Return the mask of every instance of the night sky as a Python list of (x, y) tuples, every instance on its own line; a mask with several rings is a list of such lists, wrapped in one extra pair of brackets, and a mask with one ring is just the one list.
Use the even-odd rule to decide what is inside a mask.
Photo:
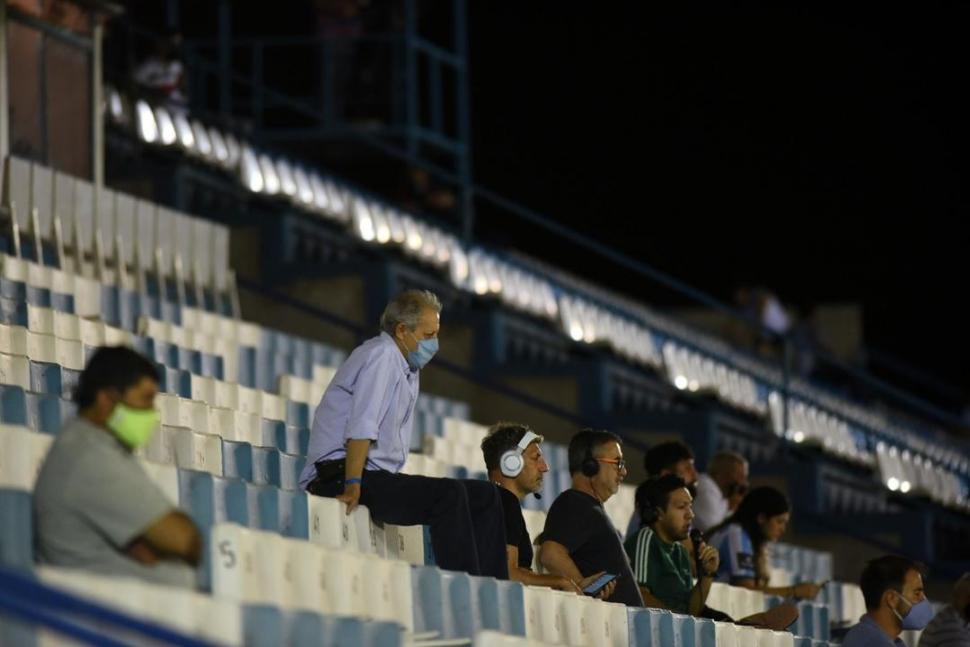
[[(776, 3), (653, 3), (469, 2), (475, 175), (480, 183), (727, 301), (739, 284), (763, 284), (775, 290), (785, 302), (808, 310), (815, 303), (850, 301), (864, 305), (867, 343), (970, 391), (970, 347), (964, 339), (970, 320), (965, 303), (968, 195), (966, 184), (970, 136), (967, 82), (969, 4), (955, 2), (904, 4), (814, 3), (783, 8)], [(235, 24), (240, 33), (306, 34), (306, 2), (247, 9), (240, 4)], [(684, 303), (639, 286), (626, 273), (575, 252), (562, 251), (553, 260), (632, 294), (673, 306)], [(215, 34), (215, 3), (181, 3), (185, 35)], [(479, 224), (504, 239), (515, 242), (514, 230), (500, 219)]]

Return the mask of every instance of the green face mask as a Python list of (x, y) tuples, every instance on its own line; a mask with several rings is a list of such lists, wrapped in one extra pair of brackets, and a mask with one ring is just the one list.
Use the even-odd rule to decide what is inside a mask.
[(155, 409), (137, 409), (129, 407), (119, 402), (115, 407), (106, 424), (109, 429), (114, 432), (121, 442), (133, 450), (140, 448), (146, 444), (160, 424), (160, 413)]

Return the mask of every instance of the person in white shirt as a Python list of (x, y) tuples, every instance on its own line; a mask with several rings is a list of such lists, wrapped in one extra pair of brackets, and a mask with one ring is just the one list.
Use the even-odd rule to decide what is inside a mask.
[(749, 489), (748, 477), (749, 473), (748, 463), (743, 456), (734, 452), (725, 451), (715, 454), (711, 459), (707, 472), (699, 475), (696, 487), (696, 494), (693, 504), (694, 526), (705, 532), (721, 523), (734, 511)]

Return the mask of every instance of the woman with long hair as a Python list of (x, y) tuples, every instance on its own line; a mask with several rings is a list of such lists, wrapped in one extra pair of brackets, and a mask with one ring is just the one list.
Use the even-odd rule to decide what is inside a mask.
[(786, 496), (776, 488), (765, 486), (750, 490), (730, 517), (708, 532), (708, 543), (719, 550), (720, 564), (715, 580), (733, 585), (762, 591), (768, 594), (812, 600), (818, 593), (822, 585), (812, 583), (802, 583), (790, 586), (774, 587), (769, 585), (768, 545), (780, 539), (787, 528), (790, 518), (790, 504)]

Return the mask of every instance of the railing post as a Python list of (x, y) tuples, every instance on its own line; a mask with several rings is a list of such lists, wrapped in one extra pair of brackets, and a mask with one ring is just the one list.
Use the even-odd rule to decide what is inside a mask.
[(231, 80), (232, 68), (231, 4), (230, 0), (221, 0), (219, 6), (219, 80), (220, 84), (219, 103), (220, 111), (225, 114), (232, 114)]
[(458, 136), (460, 147), (458, 158), (458, 172), (461, 182), (461, 195), (460, 212), (462, 220), (462, 239), (467, 244), (471, 244), (474, 233), (474, 190), (472, 174), (470, 105), (469, 100), (469, 75), (466, 4), (465, 0), (454, 0), (454, 24), (453, 28), (454, 38), (454, 48), (458, 64), (456, 69), (457, 75), (457, 95), (456, 100), (457, 110)]

